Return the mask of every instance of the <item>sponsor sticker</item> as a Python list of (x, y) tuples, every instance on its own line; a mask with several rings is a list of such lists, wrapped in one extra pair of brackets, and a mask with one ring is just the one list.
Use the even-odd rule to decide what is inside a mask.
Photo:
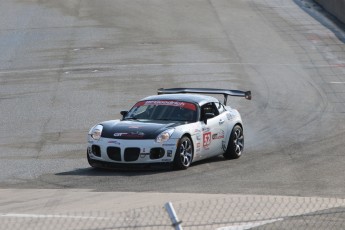
[(107, 142), (113, 144), (117, 145), (121, 145), (121, 143), (117, 141), (109, 141)]
[(137, 138), (143, 138), (145, 134), (143, 132), (135, 131), (137, 132), (123, 133), (114, 133), (114, 137), (122, 137)]
[(150, 154), (151, 153), (140, 153), (140, 157), (143, 158), (144, 158)]
[(142, 126), (130, 126), (127, 128), (132, 129), (137, 129), (141, 127)]
[(135, 106), (137, 107), (145, 105), (158, 105), (171, 106), (180, 107), (182, 108), (191, 110), (196, 111), (196, 106), (192, 103), (178, 101), (164, 100), (153, 100), (149, 101), (144, 101), (138, 102)]
[(167, 153), (167, 157), (172, 157), (172, 150), (168, 150)]
[(224, 137), (224, 131), (222, 130), (219, 131), (221, 132), (212, 135), (212, 139), (223, 139)]
[(202, 130), (204, 132), (209, 132), (210, 130), (210, 128), (208, 127), (203, 127)]
[(126, 135), (128, 133), (114, 133), (115, 138), (116, 137), (119, 137), (123, 135)]
[(201, 140), (201, 134), (199, 132), (197, 135), (196, 133), (196, 138), (197, 140)]
[(208, 147), (211, 143), (211, 132), (206, 132), (208, 133), (204, 133), (203, 136), (203, 146), (204, 148)]

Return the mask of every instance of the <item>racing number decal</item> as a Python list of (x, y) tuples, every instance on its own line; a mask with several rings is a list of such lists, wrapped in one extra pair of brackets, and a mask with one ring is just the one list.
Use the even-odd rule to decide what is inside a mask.
[(206, 132), (208, 133), (204, 133), (203, 136), (203, 147), (208, 147), (210, 145), (211, 141), (211, 132)]

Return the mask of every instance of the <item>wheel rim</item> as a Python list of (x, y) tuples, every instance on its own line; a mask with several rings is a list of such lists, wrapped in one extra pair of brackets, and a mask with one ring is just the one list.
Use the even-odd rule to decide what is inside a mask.
[(244, 137), (242, 132), (241, 129), (237, 129), (234, 133), (234, 147), (235, 153), (239, 156), (240, 156), (243, 150), (244, 144)]
[(190, 165), (192, 158), (192, 147), (191, 143), (189, 139), (184, 139), (186, 140), (183, 140), (180, 146), (180, 159), (183, 166), (188, 167)]

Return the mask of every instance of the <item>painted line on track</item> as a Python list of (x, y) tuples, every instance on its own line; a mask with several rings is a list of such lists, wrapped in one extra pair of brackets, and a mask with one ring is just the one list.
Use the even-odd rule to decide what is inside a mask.
[(101, 217), (83, 216), (79, 216), (61, 215), (51, 215), (33, 214), (28, 214), (10, 213), (0, 213), (0, 217), (23, 218), (60, 218), (77, 219), (98, 219), (102, 220), (107, 219), (109, 218)]

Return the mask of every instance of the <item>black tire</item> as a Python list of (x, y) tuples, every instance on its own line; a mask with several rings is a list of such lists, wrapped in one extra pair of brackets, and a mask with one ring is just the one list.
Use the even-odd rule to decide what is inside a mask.
[(243, 130), (241, 126), (236, 124), (232, 130), (228, 144), (227, 148), (224, 154), (223, 153), (224, 158), (229, 159), (235, 159), (239, 158), (242, 154), (244, 147), (244, 139)]
[(99, 168), (97, 167), (96, 167), (93, 160), (89, 157), (89, 153), (87, 151), (87, 159), (90, 166), (94, 168)]
[(174, 159), (174, 168), (176, 169), (183, 170), (188, 168), (192, 162), (194, 150), (193, 151), (193, 146), (192, 142), (190, 138), (186, 136), (185, 136), (181, 138), (178, 145)]

